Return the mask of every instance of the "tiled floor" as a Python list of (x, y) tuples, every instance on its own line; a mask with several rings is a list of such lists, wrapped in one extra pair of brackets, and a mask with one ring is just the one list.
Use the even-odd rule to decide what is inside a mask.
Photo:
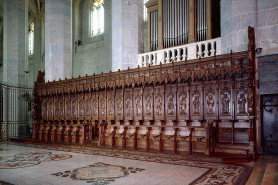
[[(213, 158), (205, 156), (189, 156), (173, 154), (151, 153), (136, 151), (131, 151), (103, 148), (91, 147), (63, 146), (32, 143), (7, 143), (1, 142), (0, 147), (0, 185), (2, 181), (13, 184), (94, 184), (92, 185), (120, 184), (177, 184), (245, 184), (256, 163), (252, 162), (241, 164), (223, 164), (219, 158)], [(260, 160), (258, 160), (257, 164), (261, 164)]]

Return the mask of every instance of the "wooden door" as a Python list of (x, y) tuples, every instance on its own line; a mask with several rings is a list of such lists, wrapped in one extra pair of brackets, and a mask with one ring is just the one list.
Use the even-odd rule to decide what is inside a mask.
[(262, 106), (263, 116), (263, 140), (264, 152), (269, 153), (278, 154), (278, 95), (275, 95), (271, 96), (263, 96), (263, 102)]

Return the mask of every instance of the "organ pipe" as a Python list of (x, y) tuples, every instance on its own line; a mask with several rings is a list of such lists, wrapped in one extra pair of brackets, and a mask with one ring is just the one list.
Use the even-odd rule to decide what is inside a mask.
[(163, 0), (163, 48), (167, 48), (179, 45), (186, 44), (188, 40), (188, 11), (189, 13), (188, 5), (188, 1), (190, 0)]
[(207, 6), (206, 0), (196, 0), (197, 9), (196, 13), (197, 29), (197, 41), (201, 41), (206, 40), (207, 32), (207, 22), (206, 18), (207, 10), (206, 6)]

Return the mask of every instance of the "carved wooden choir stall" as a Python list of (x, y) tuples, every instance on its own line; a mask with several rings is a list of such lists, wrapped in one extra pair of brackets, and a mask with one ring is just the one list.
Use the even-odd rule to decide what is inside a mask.
[(253, 29), (249, 27), (249, 46), (247, 51), (197, 59), (138, 68), (89, 76), (44, 83), (44, 74), (40, 72), (34, 90), (34, 103), (33, 114), (34, 118), (33, 133), (33, 139), (39, 141), (66, 143), (91, 143), (98, 135), (98, 145), (104, 145), (148, 149), (182, 151), (211, 153), (215, 151), (217, 144), (226, 143), (241, 143), (246, 145), (249, 153), (254, 153), (254, 58), (254, 36)]

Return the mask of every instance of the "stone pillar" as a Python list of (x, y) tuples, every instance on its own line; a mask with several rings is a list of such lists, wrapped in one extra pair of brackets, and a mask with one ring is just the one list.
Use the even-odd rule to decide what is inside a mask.
[(33, 74), (33, 80), (30, 85), (33, 85), (33, 82), (36, 81), (38, 73), (38, 71), (43, 71), (44, 69), (42, 61), (42, 21), (40, 17), (39, 17), (35, 20), (34, 25), (34, 51), (33, 55), (34, 61), (33, 60), (34, 65)]
[(188, 43), (192, 43), (196, 42), (196, 1), (194, 0), (189, 0), (189, 38)]
[(3, 81), (3, 20), (0, 24), (0, 81)]
[(53, 0), (46, 0), (45, 3), (45, 64), (45, 81), (50, 81), (68, 78), (72, 78), (72, 64), (71, 60), (72, 56), (71, 57), (72, 51), (72, 29), (71, 31), (72, 4), (71, 0), (65, 0), (61, 1)]
[(122, 0), (112, 0), (112, 70), (116, 71), (119, 69), (124, 70), (128, 68), (128, 67), (133, 68), (137, 67), (138, 63), (138, 54), (143, 51), (143, 0), (128, 0), (130, 1)]
[(27, 60), (27, 50), (26, 46), (27, 46), (26, 40), (27, 34), (27, 30), (26, 28), (27, 22), (26, 16), (27, 18), (27, 0), (4, 0), (3, 15), (3, 20), (4, 25), (3, 36), (4, 40), (3, 41), (3, 81), (10, 83), (19, 84), (25, 84), (25, 63)]

